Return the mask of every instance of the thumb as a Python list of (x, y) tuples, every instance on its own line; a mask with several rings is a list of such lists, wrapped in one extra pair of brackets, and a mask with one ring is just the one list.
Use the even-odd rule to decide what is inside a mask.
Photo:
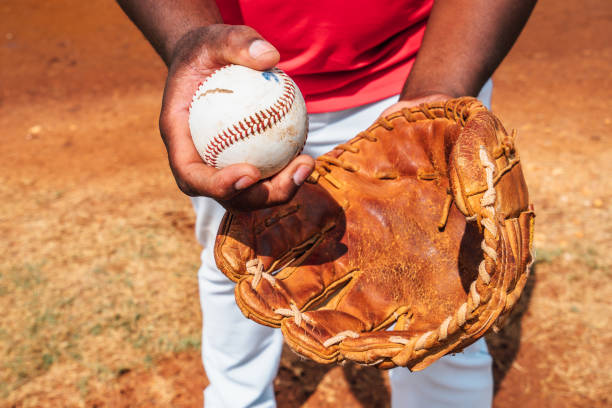
[(272, 68), (280, 61), (280, 55), (274, 46), (267, 41), (252, 28), (247, 26), (225, 26), (229, 28), (226, 30), (225, 46), (219, 48), (220, 54), (218, 63), (223, 64), (229, 63), (246, 66), (261, 71)]

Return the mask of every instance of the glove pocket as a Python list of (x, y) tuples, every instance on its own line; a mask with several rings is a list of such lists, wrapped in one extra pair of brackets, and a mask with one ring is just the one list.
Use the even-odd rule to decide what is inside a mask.
[(326, 233), (337, 227), (343, 211), (334, 198), (324, 189), (317, 185), (305, 184), (289, 203), (271, 208), (249, 212), (227, 212), (220, 225), (216, 239), (214, 252), (217, 265), (224, 274), (234, 281), (250, 273), (246, 263), (257, 260), (262, 263), (264, 271), (271, 273), (286, 266), (299, 264), (318, 244)]

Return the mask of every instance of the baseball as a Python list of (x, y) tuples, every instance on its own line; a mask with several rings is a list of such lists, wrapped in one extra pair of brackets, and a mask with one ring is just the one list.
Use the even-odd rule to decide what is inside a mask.
[(306, 140), (308, 121), (304, 99), (299, 89), (290, 77), (278, 68), (263, 72), (237, 65), (227, 65), (217, 70), (202, 83), (194, 95), (190, 108), (189, 125), (194, 144), (204, 162), (212, 167), (221, 168), (238, 163), (248, 163), (258, 168), (264, 178), (269, 177), (278, 172), (300, 153)]

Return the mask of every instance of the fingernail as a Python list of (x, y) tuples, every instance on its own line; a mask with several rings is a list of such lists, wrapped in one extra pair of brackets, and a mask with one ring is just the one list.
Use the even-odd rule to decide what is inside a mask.
[(293, 180), (295, 185), (299, 186), (303, 184), (303, 183), (310, 174), (312, 170), (310, 166), (302, 165), (301, 164), (293, 175)]
[(253, 58), (257, 59), (262, 55), (268, 52), (274, 51), (274, 47), (266, 41), (258, 39), (252, 42), (249, 48), (249, 53)]
[(234, 185), (235, 190), (240, 190), (244, 189), (248, 187), (255, 182), (254, 181), (253, 179), (247, 176), (244, 176), (238, 180)]

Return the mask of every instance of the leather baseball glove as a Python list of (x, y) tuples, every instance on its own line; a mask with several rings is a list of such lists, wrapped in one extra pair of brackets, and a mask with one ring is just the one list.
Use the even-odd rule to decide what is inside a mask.
[(511, 311), (525, 285), (530, 264), (534, 213), (528, 203), (528, 194), (512, 132), (509, 136), (499, 120), (474, 98), (461, 98), (398, 111), (382, 118), (348, 142), (317, 159), (316, 169), (289, 204), (248, 213), (227, 212), (221, 224), (215, 247), (216, 264), (235, 283), (236, 302), (245, 315), (258, 323), (281, 328), (287, 343), (296, 352), (322, 364), (346, 360), (386, 368), (404, 366), (418, 371), (449, 352), (457, 352), (474, 342)]

